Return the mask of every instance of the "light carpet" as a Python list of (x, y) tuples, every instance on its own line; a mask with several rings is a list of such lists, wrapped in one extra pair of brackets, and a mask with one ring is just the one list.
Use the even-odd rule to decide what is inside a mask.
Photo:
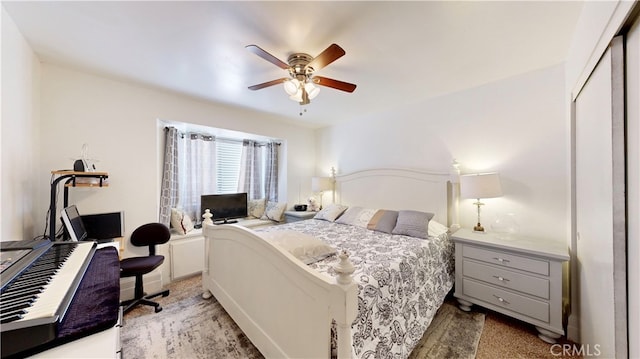
[[(264, 358), (237, 326), (218, 302), (213, 298), (205, 300), (198, 294), (169, 303), (162, 303), (164, 298), (159, 298), (165, 310), (157, 314), (151, 309), (143, 314), (140, 309), (134, 314), (125, 316), (125, 321), (121, 336), (124, 359), (147, 358)], [(474, 358), (477, 350), (484, 323), (484, 313), (467, 313), (460, 310), (448, 299), (439, 310), (427, 331), (411, 355), (409, 359), (428, 358)]]

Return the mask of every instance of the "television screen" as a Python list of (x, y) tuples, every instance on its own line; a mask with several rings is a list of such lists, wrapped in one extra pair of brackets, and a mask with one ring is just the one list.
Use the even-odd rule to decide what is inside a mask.
[(88, 237), (94, 239), (112, 239), (120, 237), (123, 237), (124, 229), (124, 214), (123, 210), (118, 212), (101, 213), (93, 214), (81, 215), (82, 221), (86, 230)]
[(228, 223), (230, 218), (231, 219), (247, 217), (248, 213), (247, 204), (247, 193), (235, 193), (231, 194), (224, 194), (202, 195), (201, 198), (201, 215), (204, 214), (205, 209), (209, 209), (213, 216), (212, 221), (223, 221)]
[(82, 220), (77, 209), (76, 205), (72, 205), (63, 209), (61, 215), (62, 215), (62, 219), (66, 229), (70, 236), (72, 241), (81, 241), (87, 239), (87, 233)]

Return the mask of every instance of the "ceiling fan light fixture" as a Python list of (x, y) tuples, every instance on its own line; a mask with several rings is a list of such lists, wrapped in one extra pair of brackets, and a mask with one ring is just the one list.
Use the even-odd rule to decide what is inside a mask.
[(296, 79), (291, 79), (284, 82), (284, 87), (285, 91), (288, 95), (292, 96), (299, 92), (300, 84), (298, 80)]
[(303, 93), (302, 89), (298, 89), (298, 91), (289, 97), (292, 100), (298, 102), (302, 102), (303, 100)]
[(310, 100), (315, 98), (319, 93), (320, 92), (320, 88), (312, 84), (314, 83), (310, 82), (307, 82), (304, 86)]
[(319, 70), (334, 62), (346, 53), (341, 47), (336, 44), (332, 44), (315, 57), (305, 53), (293, 53), (289, 55), (286, 63), (277, 58), (256, 45), (247, 45), (246, 48), (251, 52), (284, 70), (288, 70), (289, 78), (282, 78), (255, 85), (249, 87), (250, 90), (257, 90), (282, 83), (285, 91), (289, 96), (290, 99), (297, 102), (301, 105), (306, 105), (319, 94), (320, 90), (318, 86), (328, 87), (351, 93), (355, 90), (357, 85), (320, 76), (315, 76), (315, 71)]

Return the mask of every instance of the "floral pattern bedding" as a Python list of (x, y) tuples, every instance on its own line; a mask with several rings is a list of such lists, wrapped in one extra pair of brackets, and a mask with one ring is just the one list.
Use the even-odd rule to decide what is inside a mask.
[[(308, 234), (320, 239), (333, 246), (339, 251), (346, 250), (355, 268), (353, 276), (358, 286), (358, 315), (352, 326), (354, 350), (357, 356), (364, 359), (379, 358), (406, 358), (420, 340), (454, 283), (454, 245), (447, 234), (422, 239), (400, 235), (393, 235), (356, 226), (313, 219), (292, 223), (260, 229), (259, 231), (292, 230)], [(322, 273), (334, 276), (333, 266), (339, 262), (336, 255), (309, 265)]]

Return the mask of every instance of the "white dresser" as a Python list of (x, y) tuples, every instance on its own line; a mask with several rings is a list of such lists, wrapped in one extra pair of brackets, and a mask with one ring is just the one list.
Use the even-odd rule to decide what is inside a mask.
[(563, 298), (564, 262), (569, 261), (568, 248), (562, 243), (520, 236), (512, 236), (501, 238), (492, 233), (477, 233), (463, 228), (452, 235), (455, 244), (455, 297), (459, 300), (461, 310), (469, 311), (473, 303), (532, 324), (536, 327), (542, 340), (551, 343), (564, 334), (563, 323)]

